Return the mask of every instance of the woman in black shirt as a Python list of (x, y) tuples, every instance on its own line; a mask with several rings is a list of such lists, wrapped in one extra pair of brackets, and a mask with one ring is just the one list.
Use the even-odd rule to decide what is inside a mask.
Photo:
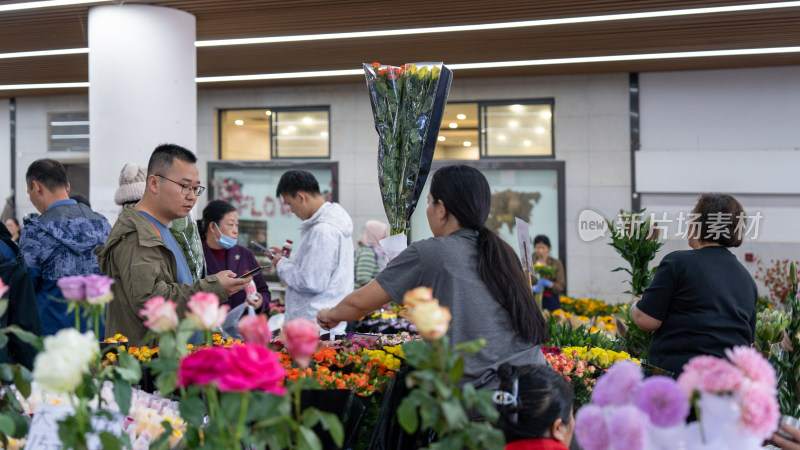
[(710, 355), (725, 358), (724, 350), (734, 346), (751, 344), (755, 337), (757, 289), (753, 278), (728, 248), (741, 246), (746, 216), (740, 203), (730, 195), (714, 193), (701, 195), (688, 222), (689, 244), (693, 250), (672, 252), (663, 258), (651, 283), (632, 310), (633, 319), (642, 330), (655, 333), (648, 351), (649, 363), (679, 375), (687, 361), (696, 355)]

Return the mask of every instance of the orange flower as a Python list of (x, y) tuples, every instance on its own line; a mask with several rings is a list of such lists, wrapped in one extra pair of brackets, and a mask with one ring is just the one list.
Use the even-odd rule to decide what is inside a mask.
[(379, 69), (381, 67), (381, 63), (377, 62), (373, 62), (371, 65), (372, 68), (375, 69)]

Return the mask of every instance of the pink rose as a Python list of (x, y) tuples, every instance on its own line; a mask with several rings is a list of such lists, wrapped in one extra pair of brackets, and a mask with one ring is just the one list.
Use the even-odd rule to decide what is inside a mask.
[(228, 310), (230, 309), (228, 305), (224, 305), (220, 307), (218, 297), (212, 293), (199, 292), (191, 296), (187, 306), (190, 312), (185, 315), (191, 319), (194, 324), (198, 329), (205, 330), (211, 330), (220, 326), (225, 320)]
[(85, 282), (83, 276), (69, 276), (60, 278), (57, 282), (58, 287), (61, 289), (63, 297), (68, 300), (77, 301), (82, 301), (86, 298), (85, 291)]
[(147, 328), (156, 333), (161, 333), (176, 328), (179, 322), (176, 310), (176, 303), (170, 300), (165, 301), (164, 297), (159, 297), (150, 298), (145, 304), (145, 308), (139, 311), (139, 315), (145, 318), (144, 324)]
[(311, 360), (311, 356), (317, 349), (319, 342), (319, 334), (317, 325), (307, 319), (301, 318), (289, 320), (285, 325), (283, 330), (285, 337), (285, 345), (288, 351), (296, 363), (303, 368), (307, 368)]
[(259, 390), (281, 395), (285, 393), (285, 388), (279, 384), (285, 376), (285, 370), (281, 364), (277, 353), (261, 345), (248, 343), (243, 345), (235, 345), (228, 350), (228, 367), (218, 380), (218, 390), (223, 391), (236, 391)]
[(108, 303), (113, 299), (113, 295), (111, 292), (111, 286), (114, 282), (114, 280), (102, 275), (92, 274), (84, 277), (86, 301), (90, 304), (95, 305)]
[(268, 318), (264, 315), (249, 315), (242, 318), (239, 322), (237, 330), (242, 335), (244, 342), (266, 346), (272, 338), (272, 334), (268, 324)]
[(0, 279), (0, 297), (2, 297), (9, 289), (9, 287), (8, 286), (4, 284), (2, 279)]
[(177, 374), (177, 386), (182, 387), (193, 385), (205, 385), (217, 381), (223, 372), (228, 371), (229, 361), (229, 354), (228, 349), (221, 347), (207, 347), (199, 350), (184, 357), (180, 362)]

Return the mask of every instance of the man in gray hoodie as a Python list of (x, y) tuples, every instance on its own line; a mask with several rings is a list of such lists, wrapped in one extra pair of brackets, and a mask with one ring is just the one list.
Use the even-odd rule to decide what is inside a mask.
[[(316, 314), (321, 309), (334, 307), (353, 290), (354, 268), (354, 249), (352, 239), (353, 224), (351, 218), (341, 205), (325, 201), (320, 192), (318, 182), (310, 171), (292, 170), (283, 174), (278, 184), (277, 193), (301, 221), (301, 242), (293, 250), (290, 258), (275, 257), (274, 262), (279, 278), (287, 285), (285, 321), (302, 317), (316, 323)], [(331, 333), (344, 334), (346, 322), (342, 322)], [(280, 249), (272, 246), (271, 251), (277, 255)]]

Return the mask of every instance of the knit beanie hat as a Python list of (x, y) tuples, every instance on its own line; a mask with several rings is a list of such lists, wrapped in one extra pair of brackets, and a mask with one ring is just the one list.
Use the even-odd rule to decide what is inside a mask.
[(138, 202), (143, 196), (146, 185), (146, 168), (132, 163), (127, 163), (122, 169), (119, 178), (119, 186), (116, 191), (114, 198), (115, 204), (122, 205), (128, 202)]

